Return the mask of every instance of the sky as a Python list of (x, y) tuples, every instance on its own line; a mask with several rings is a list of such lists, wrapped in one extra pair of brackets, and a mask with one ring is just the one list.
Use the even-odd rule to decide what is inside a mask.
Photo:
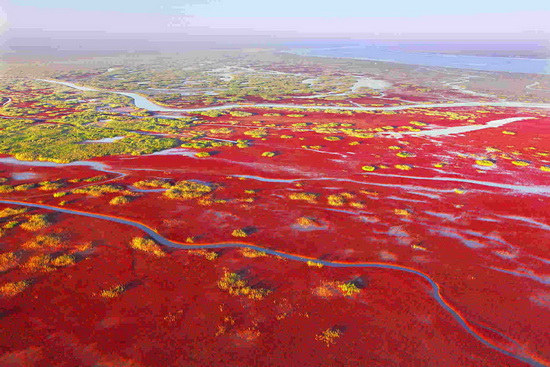
[(334, 36), (385, 34), (403, 35), (412, 34), (503, 34), (527, 34), (550, 35), (550, 1), (536, 0), (509, 1), (501, 0), (466, 0), (456, 1), (434, 0), (396, 0), (392, 1), (352, 0), (275, 0), (269, 1), (253, 0), (98, 0), (86, 1), (64, 0), (3, 0), (0, 6), (0, 32), (10, 29), (40, 29), (50, 31), (88, 31), (138, 33), (232, 34), (268, 34), (288, 36), (305, 35)]

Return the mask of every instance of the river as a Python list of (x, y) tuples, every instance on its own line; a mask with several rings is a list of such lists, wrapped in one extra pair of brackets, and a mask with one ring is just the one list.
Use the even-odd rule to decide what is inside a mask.
[(143, 231), (156, 241), (161, 244), (169, 247), (188, 250), (193, 249), (236, 248), (247, 248), (292, 260), (306, 263), (311, 262), (317, 263), (327, 267), (350, 268), (375, 268), (390, 269), (407, 273), (413, 274), (422, 278), (428, 282), (432, 288), (431, 293), (432, 297), (439, 303), (441, 307), (455, 319), (463, 329), (480, 342), (486, 346), (496, 351), (534, 366), (544, 366), (533, 359), (526, 356), (521, 356), (503, 349), (493, 344), (484, 338), (473, 329), (468, 323), (448, 302), (443, 299), (439, 285), (431, 278), (427, 275), (417, 270), (398, 265), (371, 262), (361, 263), (350, 263), (309, 258), (310, 257), (287, 253), (251, 244), (238, 242), (234, 243), (188, 244), (172, 241), (162, 236), (149, 227), (141, 223), (127, 219), (106, 215), (75, 210), (40, 204), (29, 203), (10, 200), (0, 200), (0, 203), (12, 205), (17, 205), (54, 211), (62, 213), (104, 220), (127, 225), (137, 228)]
[(96, 89), (77, 85), (73, 83), (61, 81), (44, 79), (36, 79), (41, 81), (58, 84), (84, 91), (94, 91), (112, 93), (126, 96), (132, 99), (136, 107), (154, 112), (179, 112), (183, 113), (194, 112), (201, 112), (215, 110), (223, 110), (249, 108), (278, 108), (301, 109), (326, 110), (372, 111), (397, 111), (422, 108), (447, 108), (470, 107), (480, 107), (484, 106), (522, 108), (550, 109), (550, 104), (540, 103), (510, 102), (505, 101), (501, 102), (471, 102), (449, 103), (423, 103), (384, 107), (332, 106), (301, 105), (297, 104), (281, 104), (265, 103), (245, 105), (239, 104), (230, 104), (218, 106), (197, 108), (169, 108), (158, 105), (150, 101), (145, 97), (136, 93), (106, 90)]

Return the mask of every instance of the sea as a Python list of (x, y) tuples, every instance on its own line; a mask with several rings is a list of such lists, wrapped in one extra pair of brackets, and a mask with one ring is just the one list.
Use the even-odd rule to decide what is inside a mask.
[(359, 45), (355, 46), (313, 47), (302, 47), (290, 48), (287, 52), (299, 55), (336, 58), (345, 58), (391, 62), (432, 67), (438, 67), (479, 70), (483, 71), (540, 74), (550, 75), (550, 59), (538, 58), (505, 57), (495, 56), (482, 56), (427, 52), (416, 52), (389, 47), (374, 45)]

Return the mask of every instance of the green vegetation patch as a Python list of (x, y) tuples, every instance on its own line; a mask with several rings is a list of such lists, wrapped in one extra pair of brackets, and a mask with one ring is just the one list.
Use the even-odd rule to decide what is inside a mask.
[[(36, 160), (63, 163), (111, 155), (143, 155), (170, 148), (178, 145), (177, 139), (143, 135), (121, 130), (107, 129), (91, 126), (78, 126), (67, 124), (45, 124), (31, 125), (11, 120), (11, 124), (4, 129), (0, 129), (0, 153), (13, 155), (19, 160)], [(122, 135), (126, 138), (110, 143), (82, 143), (88, 140), (93, 140), (116, 137)]]

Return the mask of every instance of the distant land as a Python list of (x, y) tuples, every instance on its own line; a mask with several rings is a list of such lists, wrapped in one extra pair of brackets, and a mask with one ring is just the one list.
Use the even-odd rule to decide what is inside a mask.
[(537, 59), (550, 59), (550, 41), (547, 36), (539, 34), (511, 35), (507, 39), (500, 35), (480, 35), (472, 39), (472, 35), (441, 35), (441, 40), (432, 35), (418, 35), (408, 36), (390, 35), (354, 36), (334, 38), (303, 37), (299, 34), (275, 37), (270, 35), (255, 34), (245, 35), (186, 35), (175, 33), (133, 34), (98, 32), (66, 32), (44, 31), (36, 29), (11, 29), (0, 35), (0, 53), (22, 57), (53, 54), (60, 56), (64, 54), (82, 54), (93, 53), (97, 56), (127, 52), (151, 53), (160, 52), (181, 52), (204, 49), (241, 49), (245, 47), (272, 48), (278, 49), (338, 47), (349, 46), (376, 46), (398, 51), (497, 57), (511, 57)]
[(488, 45), (484, 51), (477, 47), (461, 47), (462, 43), (431, 43), (424, 41), (416, 43), (392, 41), (394, 42), (367, 42), (352, 44), (343, 43), (338, 45), (331, 41), (323, 48), (320, 43), (314, 46), (305, 46), (292, 47), (288, 52), (304, 56), (359, 59), (400, 63), (404, 64), (437, 67), (468, 69), (484, 71), (541, 74), (550, 74), (550, 58), (544, 56), (542, 49), (533, 44), (522, 43), (518, 44), (511, 42), (506, 49), (504, 44)]

